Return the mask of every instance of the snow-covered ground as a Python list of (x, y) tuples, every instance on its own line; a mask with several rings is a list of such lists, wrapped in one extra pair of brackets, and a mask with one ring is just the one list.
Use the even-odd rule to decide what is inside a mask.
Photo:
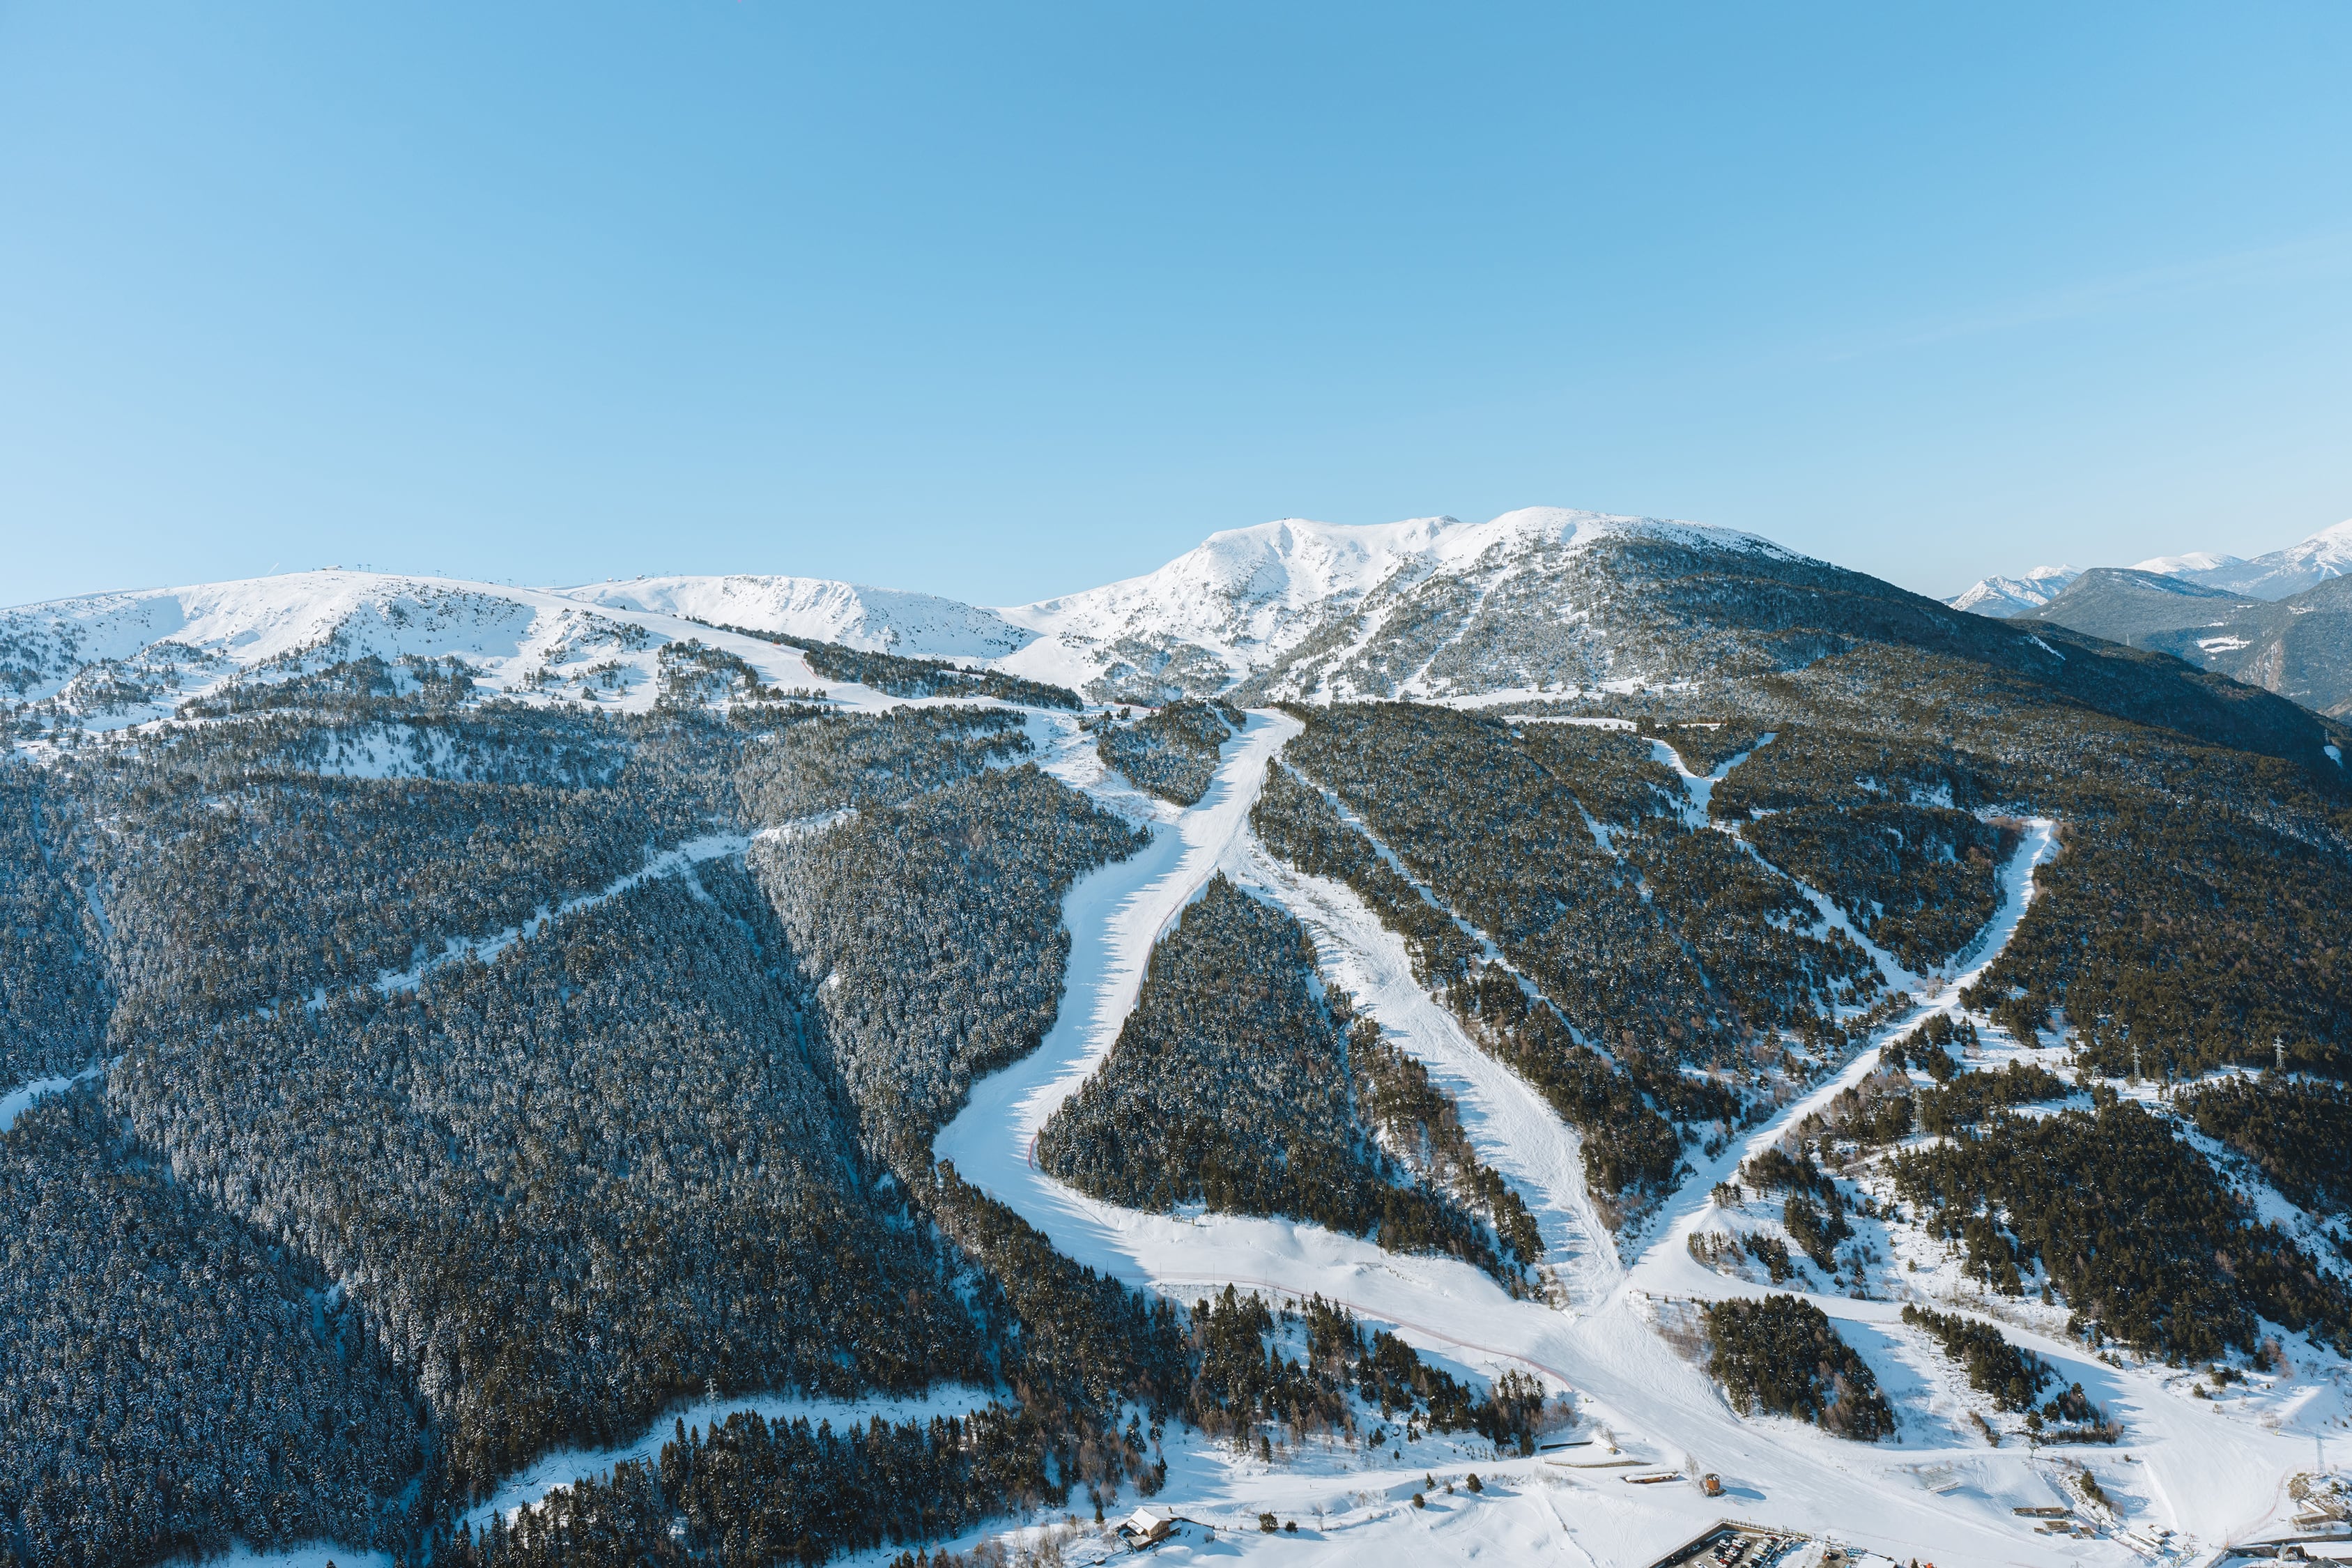
[[(1227, 1281), (1291, 1298), (1317, 1293), (1391, 1326), (1441, 1363), (1481, 1375), (1528, 1366), (1575, 1394), (1586, 1433), (1603, 1428), (1646, 1463), (1721, 1474), (1727, 1496), (1709, 1501), (1691, 1484), (1627, 1487), (1623, 1470), (1567, 1470), (1550, 1455), (1533, 1460), (1454, 1460), (1506, 1485), (1436, 1512), (1397, 1506), (1391, 1492), (1442, 1462), (1423, 1453), (1365, 1470), (1343, 1452), (1302, 1452), (1270, 1467), (1205, 1445), (1177, 1464), (1160, 1503), (1229, 1527), (1181, 1554), (1291, 1553), (1312, 1543), (1373, 1561), (1468, 1560), (1498, 1551), (1607, 1564), (1642, 1563), (1726, 1513), (1802, 1531), (1898, 1558), (1930, 1555), (1945, 1565), (2184, 1560), (2285, 1516), (2284, 1478), (2311, 1462), (2309, 1437), (2291, 1431), (2336, 1414), (2333, 1395), (2307, 1394), (2296, 1413), (2267, 1412), (2278, 1428), (2165, 1392), (2163, 1371), (2097, 1362), (2078, 1342), (2011, 1330), (2128, 1422), (2127, 1442), (2116, 1449), (1995, 1448), (1932, 1411), (1958, 1412), (1950, 1369), (1899, 1324), (1900, 1303), (1811, 1292), (1900, 1401), (1929, 1405), (1886, 1445), (1852, 1444), (1785, 1418), (1741, 1419), (1668, 1332), (1696, 1303), (1763, 1289), (1698, 1263), (1687, 1241), (1715, 1216), (1712, 1187), (1876, 1065), (1879, 1047), (1958, 1008), (1958, 994), (2006, 946), (2032, 895), (2032, 871), (2053, 850), (2053, 824), (2034, 822), (2003, 874), (2004, 900), (1994, 921), (1947, 978), (1903, 974), (1918, 1000), (1841, 1070), (1698, 1168), (1652, 1224), (1640, 1255), (1623, 1266), (1583, 1190), (1576, 1138), (1525, 1085), (1482, 1054), (1413, 980), (1401, 943), (1347, 889), (1273, 863), (1255, 847), (1245, 821), (1267, 758), (1291, 731), (1286, 717), (1256, 713), (1202, 804), (1162, 829), (1150, 851), (1085, 879), (1065, 901), (1074, 946), (1063, 1016), (1036, 1054), (979, 1086), (936, 1150), (1084, 1263), (1188, 1301)], [(1482, 1273), (1452, 1260), (1399, 1256), (1310, 1225), (1213, 1214), (1186, 1218), (1127, 1211), (1064, 1188), (1031, 1163), (1035, 1132), (1107, 1052), (1133, 1002), (1150, 943), (1191, 894), (1219, 869), (1291, 909), (1312, 931), (1328, 973), (1456, 1095), (1479, 1156), (1510, 1177), (1537, 1215), (1562, 1289), (1560, 1305), (1512, 1300)], [(2095, 1539), (2046, 1534), (2014, 1509), (2080, 1502), (2067, 1477), (2086, 1465), (2118, 1508)], [(1381, 1500), (1308, 1536), (1306, 1515), (1360, 1492)], [(1258, 1537), (1250, 1524), (1260, 1509), (1300, 1519), (1301, 1534)], [(1698, 810), (1723, 770), (1695, 779), (1672, 757)]]
[(0, 1095), (0, 1133), (12, 1129), (17, 1118), (42, 1098), (63, 1090), (104, 1070), (102, 1067), (93, 1066), (75, 1074), (46, 1077), (27, 1081)]

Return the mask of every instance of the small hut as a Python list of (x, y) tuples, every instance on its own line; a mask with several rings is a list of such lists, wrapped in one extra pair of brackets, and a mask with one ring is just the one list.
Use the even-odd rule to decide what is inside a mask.
[(1139, 1508), (1118, 1526), (1118, 1534), (1131, 1549), (1142, 1550), (1165, 1539), (1173, 1524), (1173, 1516), (1146, 1507)]

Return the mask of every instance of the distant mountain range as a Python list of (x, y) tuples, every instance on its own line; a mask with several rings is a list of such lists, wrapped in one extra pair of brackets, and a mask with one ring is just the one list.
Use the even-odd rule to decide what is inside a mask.
[(2040, 567), (2021, 577), (1989, 576), (1946, 602), (1953, 607), (1992, 617), (2040, 620), (2134, 647), (2162, 652), (2273, 691), (2334, 718), (2352, 711), (2352, 529), (2349, 520), (2283, 549), (2249, 559), (2203, 552), (2153, 558), (2128, 568)]

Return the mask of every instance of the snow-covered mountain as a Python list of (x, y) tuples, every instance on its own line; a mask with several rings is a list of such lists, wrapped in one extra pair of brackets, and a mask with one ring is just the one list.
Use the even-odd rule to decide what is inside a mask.
[(1998, 617), (2025, 614), (2050, 602), (2081, 575), (2078, 569), (2064, 565), (2036, 567), (2021, 577), (1993, 575), (1983, 579), (1945, 602), (1956, 609)]
[[(330, 569), (221, 583), (102, 594), (0, 610), (0, 698), (49, 705), (95, 729), (113, 729), (170, 715), (184, 701), (240, 679), (278, 679), (348, 660), (462, 660), (480, 690), (530, 700), (583, 700), (634, 710), (654, 701), (662, 647), (689, 637), (720, 647), (778, 684), (821, 685), (794, 649), (715, 630), (684, 617), (733, 612), (756, 629), (814, 628), (803, 634), (869, 647), (918, 631), (942, 652), (989, 641), (987, 613), (941, 600), (791, 579), (667, 579), (563, 591), (382, 573)], [(794, 584), (792, 590), (733, 590), (734, 583)], [(1002, 627), (994, 646), (1017, 646), (1022, 634)]]
[(576, 689), (587, 669), (607, 670), (623, 703), (649, 701), (658, 647), (687, 636), (719, 642), (764, 668), (778, 657), (772, 646), (711, 631), (713, 624), (778, 632), (866, 649), (980, 663), (1081, 690), (1093, 699), (1155, 701), (1256, 682), (1269, 695), (1461, 694), (1502, 689), (1590, 686), (1660, 675), (1660, 648), (1625, 645), (1605, 606), (1622, 601), (1616, 552), (1638, 544), (1796, 563), (1803, 560), (1759, 537), (1700, 525), (1540, 507), (1472, 524), (1444, 516), (1358, 527), (1289, 519), (1216, 534), (1150, 574), (1008, 610), (985, 608), (939, 596), (786, 575), (663, 576), (544, 589), (339, 569), (225, 583), (98, 595), (0, 611), (0, 689), (25, 701), (56, 700), (85, 719), (114, 726), (163, 716), (185, 699), (247, 672), (294, 671), (347, 658), (463, 658), (485, 689), (530, 700)]
[[(798, 652), (719, 626), (976, 665), (1072, 689), (1094, 702), (1147, 702), (1224, 692), (1241, 700), (1481, 698), (1661, 686), (1797, 668), (1864, 640), (1906, 643), (2037, 671), (2055, 657), (2034, 638), (1746, 533), (1692, 523), (1555, 508), (1527, 508), (1476, 523), (1442, 516), (1359, 527), (1290, 519), (1217, 533), (1146, 575), (1030, 605), (992, 610), (935, 595), (788, 576), (666, 576), (543, 589), (335, 568), (236, 582), (99, 595), (0, 611), (0, 696), (106, 729), (163, 717), (228, 679), (274, 679), (350, 659), (461, 659), (478, 689), (533, 702), (580, 700), (641, 709), (661, 689), (666, 647), (688, 637), (715, 645), (782, 689), (824, 686)], [(2024, 578), (1979, 584), (2016, 613), (2038, 613), (2079, 577), (2071, 567), (2044, 567)], [(2337, 529), (2288, 552), (2304, 573), (2338, 571), (2352, 529)], [(1958, 606), (1995, 614), (1990, 596)]]
[(1458, 694), (1509, 689), (1559, 688), (1642, 679), (1656, 670), (1611, 647), (1603, 607), (1615, 584), (1598, 561), (1613, 548), (1640, 543), (1793, 562), (1804, 560), (1758, 536), (1688, 523), (1555, 508), (1530, 508), (1475, 524), (1443, 516), (1374, 526), (1345, 526), (1292, 519), (1218, 533), (1152, 574), (1002, 613), (1007, 620), (1042, 633), (1037, 642), (1002, 661), (1007, 669), (1077, 687), (1095, 698), (1148, 700), (1224, 689), (1239, 682), (1254, 696), (1330, 697)]
[(958, 658), (994, 658), (1015, 651), (1035, 639), (1036, 633), (1009, 623), (1000, 613), (935, 595), (801, 576), (741, 575), (638, 577), (555, 591), (599, 606), (656, 613), (843, 644), (856, 648)]
[[(2224, 553), (2198, 552), (2154, 557), (2133, 563), (2128, 570), (2179, 579), (2201, 586), (2259, 599), (2279, 601), (2352, 571), (2352, 519), (2321, 531), (2294, 544), (2246, 560)], [(2021, 578), (1990, 575), (1944, 602), (1955, 608), (2001, 618), (2030, 614), (2049, 604), (2081, 574), (2070, 567), (2041, 567)]]
[(2158, 572), (2208, 586), (2263, 600), (2282, 600), (2352, 571), (2352, 519), (2321, 531), (2294, 544), (2243, 561), (2225, 555), (2195, 554), (2142, 563), (2139, 569)]

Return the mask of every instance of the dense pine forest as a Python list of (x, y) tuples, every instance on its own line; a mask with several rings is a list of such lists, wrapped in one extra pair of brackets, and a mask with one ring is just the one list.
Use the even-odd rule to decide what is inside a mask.
[(1867, 1443), (1892, 1435), (1895, 1416), (1869, 1365), (1848, 1346), (1818, 1307), (1796, 1296), (1774, 1295), (1759, 1300), (1733, 1299), (1716, 1303), (1705, 1310), (1709, 1370), (1738, 1410), (1787, 1415), (1811, 1422), (1838, 1436)]
[(1244, 714), (1223, 703), (1181, 701), (1165, 705), (1130, 722), (1106, 716), (1096, 731), (1097, 753), (1138, 786), (1181, 806), (1197, 804), (1207, 791), (1224, 742), (1244, 725)]
[(1104, 1066), (1053, 1115), (1038, 1140), (1037, 1157), (1047, 1170), (1083, 1191), (1132, 1207), (1160, 1211), (1194, 1202), (1223, 1212), (1293, 1216), (1376, 1238), (1396, 1251), (1445, 1251), (1498, 1270), (1502, 1265), (1492, 1237), (1456, 1205), (1412, 1176), (1372, 1137), (1369, 1077), (1350, 1068), (1347, 1034), (1314, 991), (1315, 953), (1306, 932), (1287, 912), (1255, 899), (1219, 875), (1156, 947), (1137, 1003)]

